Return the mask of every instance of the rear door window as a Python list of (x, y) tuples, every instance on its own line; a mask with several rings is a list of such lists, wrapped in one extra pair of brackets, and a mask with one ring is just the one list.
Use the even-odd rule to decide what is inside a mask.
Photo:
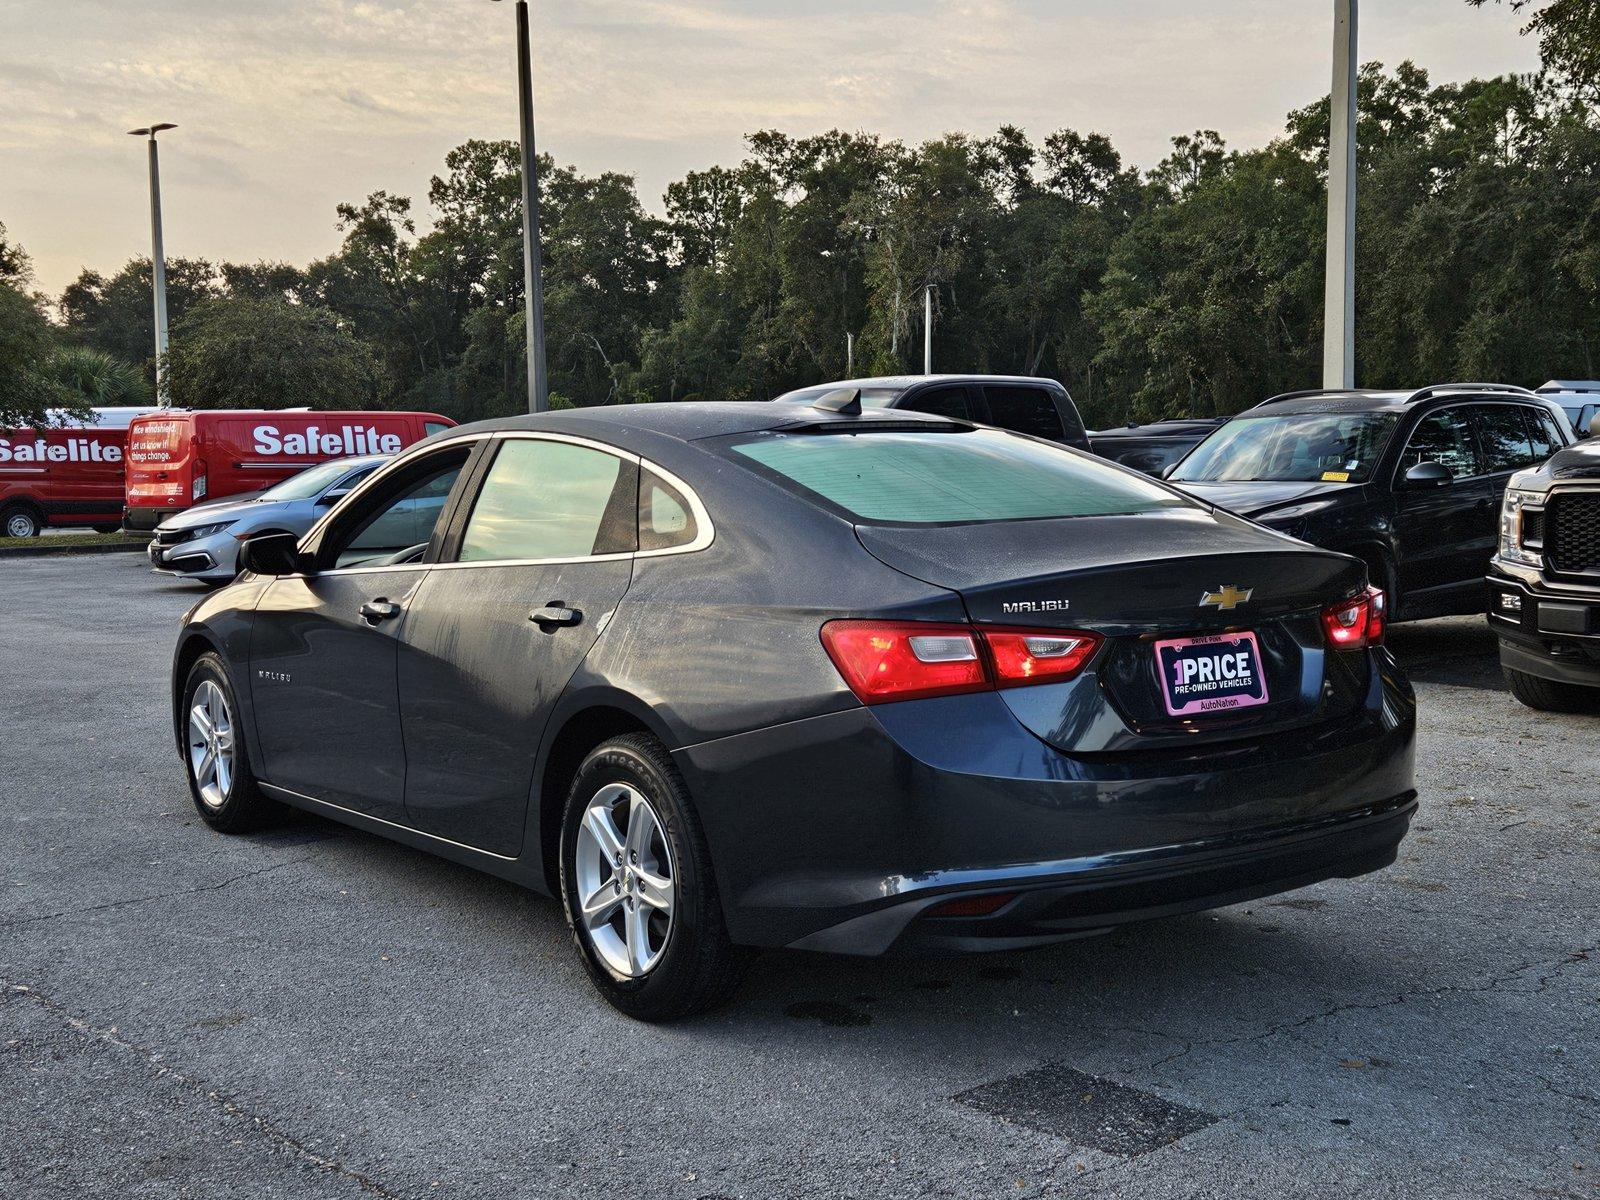
[(1464, 409), (1454, 408), (1440, 411), (1430, 415), (1421, 421), (1410, 437), (1402, 463), (1402, 471), (1420, 462), (1431, 461), (1445, 467), (1456, 478), (1470, 477), (1483, 473), (1479, 465), (1473, 433)]
[(552, 440), (508, 439), (501, 444), (481, 486), (463, 534), (458, 557), (462, 562), (485, 561), (574, 559), (635, 549), (636, 475), (633, 466), (614, 455), (590, 447)]
[(934, 389), (916, 394), (897, 408), (962, 420), (975, 420), (966, 387), (956, 386)]
[(734, 455), (765, 470), (785, 484), (860, 521), (905, 524), (963, 523), (1147, 512), (1192, 505), (1171, 490), (1103, 462), (992, 429), (934, 433), (889, 431), (868, 433), (768, 434), (732, 445)]
[(1476, 407), (1475, 412), (1479, 440), (1487, 473), (1502, 473), (1517, 470), (1536, 461), (1520, 405), (1484, 405)]
[(985, 385), (983, 391), (989, 410), (989, 423), (1008, 430), (1056, 441), (1062, 440), (1064, 434), (1062, 422), (1054, 398), (1045, 389), (1014, 386)]

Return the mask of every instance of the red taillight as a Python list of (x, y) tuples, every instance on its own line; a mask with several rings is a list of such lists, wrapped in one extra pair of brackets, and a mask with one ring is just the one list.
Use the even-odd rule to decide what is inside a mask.
[(1079, 672), (1099, 645), (1100, 638), (1096, 635), (1079, 632), (1015, 630), (983, 630), (981, 634), (990, 650), (998, 687), (1011, 687), (1069, 679)]
[(933, 905), (922, 914), (926, 917), (944, 918), (981, 917), (992, 915), (1016, 898), (1018, 892), (1002, 892), (956, 898)]
[(825, 649), (856, 697), (867, 704), (976, 692), (1070, 679), (1083, 668), (1100, 644), (1100, 635), (1076, 631), (985, 628), (956, 624), (836, 619), (822, 626), (821, 636)]
[(1336, 649), (1361, 649), (1382, 644), (1386, 622), (1386, 598), (1383, 590), (1369, 586), (1363, 593), (1325, 608), (1322, 613), (1322, 620), (1328, 643)]

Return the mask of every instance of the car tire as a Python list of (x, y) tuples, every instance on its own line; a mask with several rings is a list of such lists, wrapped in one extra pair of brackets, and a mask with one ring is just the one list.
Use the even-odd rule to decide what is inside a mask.
[(560, 892), (573, 937), (594, 986), (610, 1004), (628, 1016), (647, 1022), (670, 1021), (706, 1011), (726, 1001), (738, 986), (748, 956), (728, 938), (707, 845), (685, 785), (664, 746), (648, 734), (630, 734), (609, 739), (590, 752), (576, 772), (566, 803), (560, 847)]
[(209, 651), (198, 658), (186, 678), (180, 715), (184, 765), (193, 802), (205, 823), (221, 833), (244, 833), (270, 823), (280, 815), (280, 807), (262, 793), (250, 769), (245, 733), (235, 692), (220, 656)]
[(1510, 668), (1502, 669), (1508, 687), (1514, 697), (1524, 705), (1539, 711), (1562, 713), (1578, 713), (1592, 711), (1600, 707), (1600, 689), (1545, 679)]
[(28, 504), (15, 503), (0, 509), (0, 537), (19, 538), (31, 538), (39, 536), (43, 527), (43, 521), (39, 513)]
[(107, 525), (103, 524), (92, 526), (94, 532), (104, 535), (116, 534), (121, 532), (121, 525)]

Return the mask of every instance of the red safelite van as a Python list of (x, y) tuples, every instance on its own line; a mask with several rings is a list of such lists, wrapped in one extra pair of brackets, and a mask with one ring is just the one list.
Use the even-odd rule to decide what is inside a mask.
[(128, 437), (125, 528), (138, 531), (151, 531), (166, 517), (204, 501), (262, 490), (312, 465), (348, 455), (391, 454), (456, 424), (444, 416), (419, 412), (270, 410), (166, 410), (134, 420)]
[(121, 525), (124, 503), (124, 457), (130, 422), (139, 416), (158, 411), (152, 408), (95, 408), (90, 421), (55, 425), (45, 430), (0, 431), (0, 536), (31, 538), (47, 526), (90, 526), (109, 532)]

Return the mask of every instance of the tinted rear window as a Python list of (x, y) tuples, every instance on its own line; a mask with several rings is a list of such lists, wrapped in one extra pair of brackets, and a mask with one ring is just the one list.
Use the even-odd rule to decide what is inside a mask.
[(988, 429), (964, 432), (878, 432), (855, 434), (766, 435), (732, 446), (734, 452), (861, 521), (916, 524), (979, 522), (1146, 512), (1187, 506), (1187, 502), (1161, 486), (1084, 456)]

